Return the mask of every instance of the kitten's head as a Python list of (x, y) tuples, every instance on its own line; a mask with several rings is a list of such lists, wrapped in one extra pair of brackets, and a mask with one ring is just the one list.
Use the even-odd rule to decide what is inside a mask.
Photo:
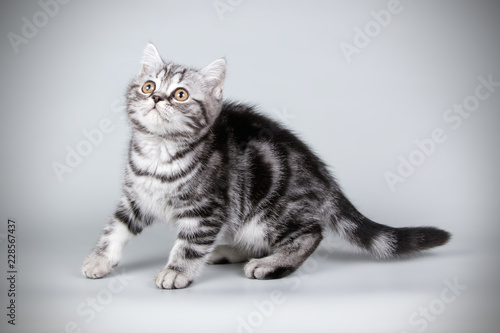
[(134, 129), (168, 138), (175, 141), (187, 141), (195, 139), (206, 133), (219, 114), (222, 106), (222, 92), (226, 69), (226, 63), (224, 59), (219, 59), (200, 70), (193, 69), (163, 61), (154, 45), (148, 44), (144, 52), (141, 70), (130, 86), (127, 95), (127, 110)]

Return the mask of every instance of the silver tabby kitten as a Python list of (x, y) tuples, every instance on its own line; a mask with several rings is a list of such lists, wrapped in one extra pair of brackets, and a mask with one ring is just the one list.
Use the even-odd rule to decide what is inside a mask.
[(346, 198), (323, 162), (297, 137), (279, 124), (259, 114), (249, 106), (223, 101), (222, 94), (226, 68), (226, 60), (218, 59), (200, 71), (164, 62), (153, 45), (149, 44), (145, 50), (142, 69), (130, 86), (127, 95), (127, 108), (132, 130), (122, 197), (114, 215), (107, 223), (94, 250), (83, 263), (82, 273), (89, 278), (102, 278), (117, 266), (124, 246), (128, 240), (156, 221), (167, 221), (175, 225), (178, 235), (166, 265), (157, 275), (155, 281), (158, 288), (169, 289), (184, 288), (190, 285), (206, 263), (216, 264), (246, 262), (244, 271), (247, 278), (264, 279), (281, 278), (295, 271), (314, 251), (322, 239), (325, 231), (332, 230), (350, 242), (380, 258), (385, 258), (414, 253), (446, 243), (450, 236), (448, 232), (432, 227), (394, 228), (376, 223), (362, 215)]

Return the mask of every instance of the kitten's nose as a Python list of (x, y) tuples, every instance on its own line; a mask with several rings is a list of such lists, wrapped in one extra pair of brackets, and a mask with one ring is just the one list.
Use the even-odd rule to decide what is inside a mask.
[(159, 102), (160, 101), (164, 100), (164, 97), (159, 95), (153, 95), (152, 97), (155, 103), (155, 104)]

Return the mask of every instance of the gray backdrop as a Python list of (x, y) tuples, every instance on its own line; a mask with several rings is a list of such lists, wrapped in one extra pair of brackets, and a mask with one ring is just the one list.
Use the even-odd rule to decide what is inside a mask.
[[(231, 0), (187, 1), (69, 1), (3, 1), (0, 12), (1, 46), (1, 201), (1, 332), (12, 332), (326, 332), (494, 332), (498, 319), (498, 215), (499, 180), (498, 135), (500, 96), (499, 6), (496, 1), (251, 1)], [(102, 280), (85, 280), (79, 270), (119, 197), (128, 133), (123, 96), (128, 83), (138, 70), (143, 47), (150, 41), (156, 44), (163, 58), (199, 68), (224, 55), (229, 63), (225, 97), (258, 104), (262, 111), (292, 127), (329, 164), (351, 200), (370, 218), (393, 226), (436, 225), (454, 233), (450, 244), (413, 259), (379, 262), (343, 249), (333, 250), (327, 241), (299, 272), (282, 280), (256, 281), (243, 278), (242, 265), (210, 266), (188, 290), (158, 291), (152, 279), (165, 262), (176, 232), (163, 224), (151, 228), (129, 243), (118, 271)], [(8, 324), (8, 298), (7, 219), (16, 221), (16, 326)]]

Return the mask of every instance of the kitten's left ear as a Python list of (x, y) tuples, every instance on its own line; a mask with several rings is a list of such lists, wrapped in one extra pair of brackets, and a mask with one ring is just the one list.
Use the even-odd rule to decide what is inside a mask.
[(223, 86), (226, 74), (226, 60), (223, 58), (216, 60), (207, 66), (200, 70), (200, 72), (203, 76), (206, 84), (209, 89), (217, 99), (223, 98), (222, 97)]
[(143, 57), (141, 61), (142, 67), (141, 72), (144, 72), (153, 70), (159, 67), (164, 65), (164, 63), (159, 54), (159, 53), (156, 48), (152, 43), (149, 43), (144, 50), (143, 55)]

